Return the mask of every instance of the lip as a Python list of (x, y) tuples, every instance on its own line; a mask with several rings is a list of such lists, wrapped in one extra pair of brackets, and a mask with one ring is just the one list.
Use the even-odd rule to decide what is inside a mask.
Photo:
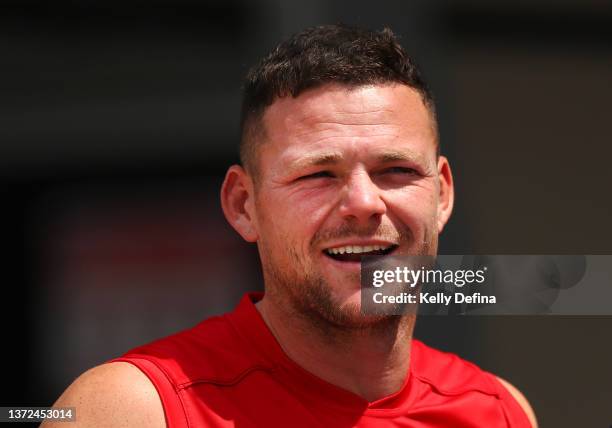
[(320, 254), (324, 261), (324, 263), (328, 263), (336, 269), (343, 270), (349, 272), (361, 272), (361, 261), (340, 261), (334, 259), (328, 255), (324, 251)]
[[(324, 260), (324, 263), (330, 263), (334, 268), (350, 272), (361, 272), (361, 261), (339, 261), (329, 256), (324, 249), (321, 252), (321, 256)], [(389, 254), (389, 255), (394, 254), (400, 245), (386, 241), (374, 240), (369, 240), (367, 241), (351, 241), (346, 243), (336, 244), (330, 247), (324, 247), (327, 248), (333, 248), (346, 245), (361, 245), (359, 246), (374, 245), (395, 246)]]
[(376, 245), (381, 246), (396, 246), (400, 245), (394, 242), (380, 240), (353, 240), (349, 241), (342, 241), (337, 243), (329, 244), (322, 248), (323, 253), (330, 248), (334, 248), (346, 246), (372, 246)]

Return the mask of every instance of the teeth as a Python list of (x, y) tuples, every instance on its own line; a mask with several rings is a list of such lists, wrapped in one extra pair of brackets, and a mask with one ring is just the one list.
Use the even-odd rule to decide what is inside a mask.
[(343, 253), (352, 254), (366, 253), (374, 251), (385, 250), (391, 247), (391, 245), (385, 246), (378, 245), (366, 246), (352, 246), (344, 246), (340, 247), (330, 248), (326, 250), (329, 254), (345, 254)]

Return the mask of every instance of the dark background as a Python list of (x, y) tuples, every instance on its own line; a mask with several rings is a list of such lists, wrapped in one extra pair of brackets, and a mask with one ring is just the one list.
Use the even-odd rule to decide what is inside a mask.
[[(340, 22), (374, 28), (391, 27), (422, 69), (434, 91), (438, 105), (443, 153), (449, 156), (456, 180), (457, 200), (455, 212), (441, 239), (441, 254), (611, 254), (612, 243), (610, 187), (612, 177), (609, 129), (612, 93), (612, 4), (601, 1), (430, 1), (390, 2), (313, 0), (308, 2), (258, 1), (55, 1), (3, 1), (0, 6), (0, 166), (3, 181), (2, 220), (6, 267), (2, 286), (3, 372), (1, 405), (50, 405), (79, 373), (152, 339), (185, 328), (207, 316), (230, 310), (245, 290), (261, 289), (257, 254), (225, 224), (218, 202), (218, 190), (227, 166), (236, 161), (241, 78), (251, 64), (283, 38), (309, 25)], [(422, 318), (417, 324), (417, 335), (430, 344), (454, 352), (511, 381), (528, 396), (543, 427), (608, 426), (612, 423), (612, 317), (515, 316)]]

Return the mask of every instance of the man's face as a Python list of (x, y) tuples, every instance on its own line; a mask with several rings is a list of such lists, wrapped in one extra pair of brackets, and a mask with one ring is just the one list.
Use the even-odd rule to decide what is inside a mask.
[(436, 254), (437, 237), (448, 217), (445, 206), (440, 206), (442, 169), (446, 168), (451, 186), (450, 171), (445, 159), (436, 157), (436, 137), (431, 115), (416, 91), (404, 85), (390, 84), (349, 88), (337, 85), (328, 85), (305, 92), (296, 98), (288, 97), (277, 100), (266, 111), (263, 118), (266, 133), (265, 142), (260, 146), (259, 175), (256, 187), (253, 219), (268, 293), (282, 296), (298, 311), (313, 313), (329, 322), (346, 325), (363, 325), (364, 317), (359, 314), (360, 294), (360, 261), (356, 253), (385, 254)]

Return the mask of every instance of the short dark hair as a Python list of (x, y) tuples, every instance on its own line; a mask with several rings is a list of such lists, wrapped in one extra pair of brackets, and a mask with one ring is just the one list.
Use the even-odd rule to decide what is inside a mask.
[(431, 113), (435, 128), (436, 123), (433, 97), (414, 62), (410, 59), (391, 30), (386, 28), (381, 31), (374, 31), (340, 25), (326, 25), (306, 29), (294, 35), (280, 44), (249, 71), (244, 82), (241, 118), (240, 160), (242, 164), (252, 175), (257, 176), (257, 145), (265, 134), (262, 118), (265, 111), (276, 99), (288, 96), (296, 97), (305, 91), (329, 83), (335, 83), (351, 86), (392, 83), (404, 84), (418, 91), (425, 105)]

